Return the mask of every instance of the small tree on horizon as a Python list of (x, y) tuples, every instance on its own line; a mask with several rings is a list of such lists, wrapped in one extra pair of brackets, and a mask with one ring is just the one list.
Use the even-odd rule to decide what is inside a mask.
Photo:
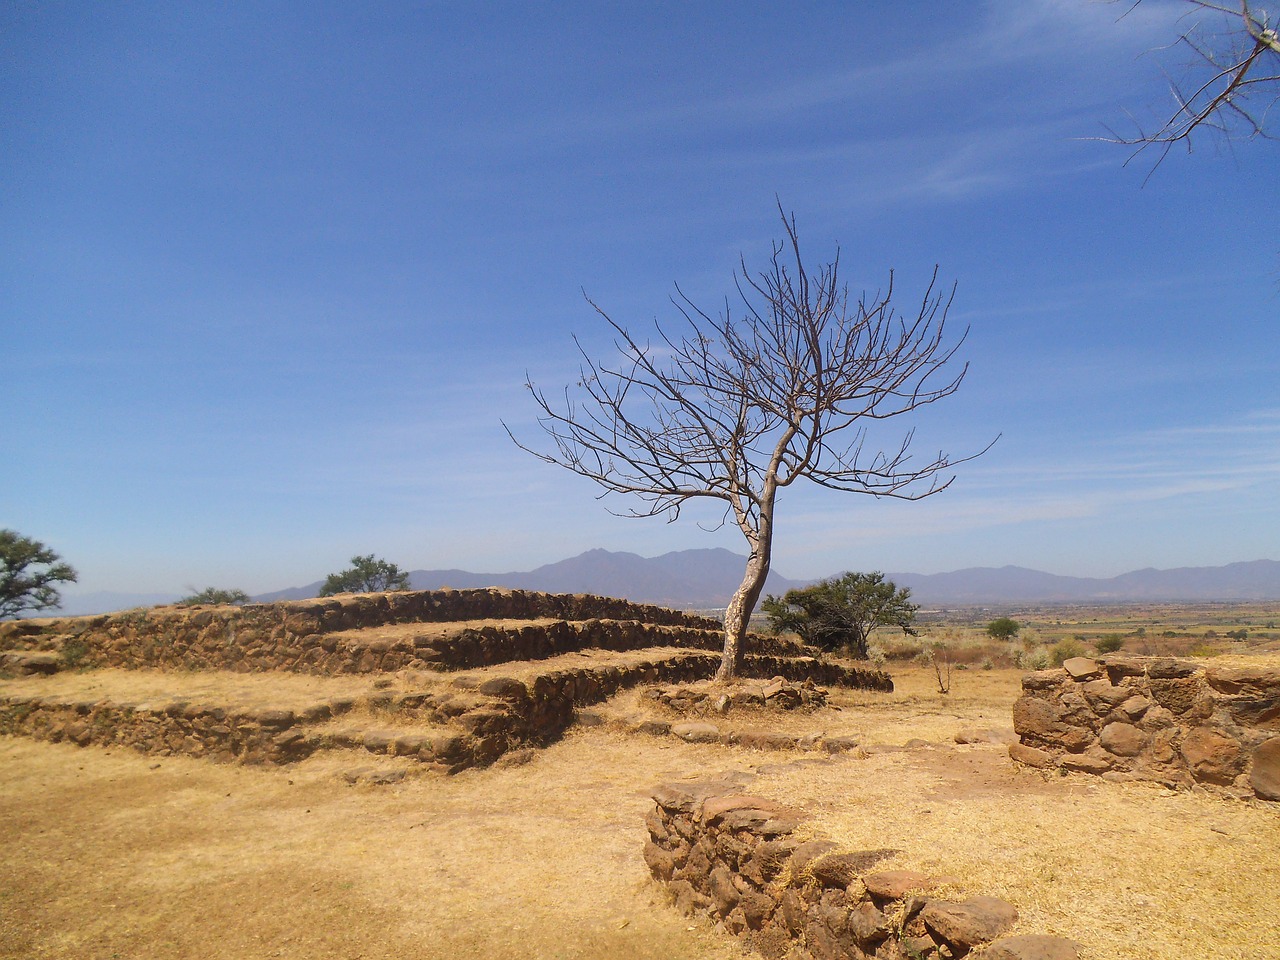
[(789, 629), (810, 644), (830, 653), (844, 648), (854, 659), (867, 659), (869, 636), (878, 627), (897, 627), (909, 636), (919, 636), (913, 625), (918, 606), (910, 601), (910, 589), (897, 587), (880, 572), (860, 573), (849, 572), (840, 577), (822, 581), (809, 587), (790, 590), (783, 597), (767, 596), (762, 605), (775, 634)]
[(251, 597), (244, 591), (239, 589), (226, 589), (211, 587), (207, 587), (177, 601), (177, 605), (188, 606), (205, 604), (214, 605), (239, 605), (250, 601)]
[(608, 494), (632, 495), (642, 503), (620, 515), (676, 519), (690, 501), (710, 500), (724, 506), (720, 524), (733, 520), (745, 537), (750, 553), (743, 579), (726, 607), (724, 652), (716, 680), (729, 681), (739, 673), (748, 621), (759, 599), (771, 565), (777, 497), (782, 489), (803, 478), (832, 490), (909, 500), (931, 497), (951, 485), (950, 468), (981, 453), (957, 459), (942, 452), (916, 463), (912, 455), (913, 426), (882, 445), (872, 432), (882, 424), (956, 393), (967, 370), (947, 370), (965, 336), (949, 345), (943, 336), (954, 289), (937, 291), (937, 270), (909, 315), (900, 315), (893, 304), (894, 272), (883, 292), (853, 301), (839, 278), (839, 255), (813, 273), (804, 265), (794, 219), (778, 206), (786, 239), (776, 242), (766, 271), (752, 276), (743, 259), (733, 281), (742, 307), (710, 316), (677, 289), (673, 301), (683, 320), (683, 336), (657, 325), (654, 343), (635, 333), (587, 299), (616, 335), (617, 360), (598, 363), (578, 344), (583, 360), (576, 396), (566, 388), (563, 403), (553, 401), (530, 381), (526, 383), (540, 412), (539, 423), (552, 441), (550, 450), (535, 450), (509, 434), (522, 450), (594, 481)]
[(317, 596), (325, 597), (346, 593), (388, 592), (409, 590), (409, 574), (400, 570), (396, 565), (369, 554), (351, 558), (352, 568), (328, 575)]
[(1017, 635), (1021, 627), (1018, 622), (1008, 617), (1000, 617), (988, 623), (986, 630), (991, 637), (998, 640), (1009, 640)]
[(24, 612), (58, 607), (62, 599), (55, 584), (76, 582), (78, 575), (70, 565), (63, 562), (57, 553), (40, 542), (8, 529), (0, 529), (0, 619), (14, 618)]

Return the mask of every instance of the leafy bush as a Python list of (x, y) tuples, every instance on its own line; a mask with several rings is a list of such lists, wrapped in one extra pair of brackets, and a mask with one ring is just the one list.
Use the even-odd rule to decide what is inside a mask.
[(58, 554), (40, 542), (8, 529), (0, 529), (0, 619), (14, 618), (23, 612), (54, 608), (60, 605), (60, 594), (55, 584), (76, 582), (77, 574), (71, 566), (63, 562)]
[(1052, 662), (1056, 666), (1062, 666), (1066, 660), (1086, 655), (1084, 645), (1073, 639), (1064, 639), (1057, 642), (1053, 647), (1051, 653)]
[(224, 589), (212, 587), (206, 587), (205, 589), (183, 598), (176, 603), (182, 606), (191, 606), (205, 604), (213, 605), (242, 604), (250, 601), (250, 597), (245, 591), (238, 589)]
[(1124, 646), (1125, 640), (1123, 636), (1119, 634), (1112, 633), (1101, 636), (1095, 643), (1096, 653), (1103, 654), (1117, 652)]
[(1017, 635), (1021, 627), (1019, 623), (1008, 617), (1000, 617), (990, 622), (986, 629), (990, 636), (998, 640), (1007, 640)]
[(1027, 670), (1042, 670), (1048, 668), (1050, 660), (1048, 651), (1042, 648), (1029, 650), (1016, 651), (1015, 658), (1016, 664), (1019, 668)]
[(320, 598), (345, 593), (404, 591), (409, 589), (409, 573), (400, 570), (396, 565), (370, 555), (352, 557), (352, 568), (336, 573), (329, 574), (319, 593)]
[(910, 589), (899, 589), (880, 572), (864, 573), (851, 572), (802, 589), (789, 590), (782, 598), (768, 595), (760, 605), (769, 618), (773, 632), (793, 631), (806, 642), (827, 651), (846, 650), (853, 658), (868, 659), (868, 637), (879, 627), (898, 627), (905, 635), (916, 636), (913, 624), (918, 606), (910, 601)]

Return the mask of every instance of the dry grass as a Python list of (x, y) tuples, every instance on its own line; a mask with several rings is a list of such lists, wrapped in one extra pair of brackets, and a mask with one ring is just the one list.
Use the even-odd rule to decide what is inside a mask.
[(821, 831), (850, 849), (893, 848), (902, 852), (885, 864), (958, 878), (956, 895), (996, 895), (1017, 904), (1021, 917), (1015, 933), (1052, 933), (1078, 940), (1094, 960), (1163, 960), (1170, 957), (1274, 959), (1280, 939), (1279, 811), (1200, 795), (1172, 793), (1147, 785), (1115, 785), (1084, 776), (1046, 779), (1032, 771), (1016, 770), (997, 747), (964, 747), (959, 756), (943, 757), (929, 751), (871, 756), (848, 765), (768, 773), (752, 790), (816, 812)]
[[(893, 864), (953, 875), (964, 892), (1004, 896), (1020, 907), (1020, 931), (1061, 933), (1087, 944), (1089, 960), (1187, 956), (1208, 960), (1275, 957), (1280, 937), (1280, 819), (1276, 809), (1082, 777), (1052, 778), (1015, 768), (999, 746), (954, 747), (952, 737), (964, 727), (1008, 727), (1020, 674), (1004, 670), (956, 672), (951, 694), (939, 695), (931, 668), (895, 670), (895, 694), (836, 692), (833, 708), (780, 721), (808, 731), (858, 735), (866, 745), (929, 741), (939, 746), (823, 759), (588, 730), (576, 732), (522, 766), (409, 779), (390, 787), (346, 786), (338, 772), (384, 761), (357, 752), (325, 754), (288, 769), (217, 766), (204, 761), (0, 738), (0, 957), (45, 960), (307, 958), (676, 958), (724, 960), (742, 955), (733, 938), (671, 910), (640, 859), (648, 790), (660, 781), (733, 769), (757, 773), (750, 791), (799, 805), (813, 814), (809, 827), (855, 848), (898, 848)], [(267, 681), (303, 695), (312, 678), (243, 676), (245, 696), (263, 694), (254, 684)]]

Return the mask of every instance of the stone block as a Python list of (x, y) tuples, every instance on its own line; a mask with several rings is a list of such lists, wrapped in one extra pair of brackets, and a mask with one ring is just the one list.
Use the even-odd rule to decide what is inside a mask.
[(1196, 780), (1223, 785), (1229, 785), (1244, 766), (1244, 756), (1237, 741), (1205, 727), (1197, 727), (1187, 734), (1181, 745), (1181, 753)]
[(719, 728), (712, 724), (703, 722), (685, 722), (671, 725), (670, 733), (675, 736), (687, 742), (718, 742), (721, 736)]
[(1134, 725), (1121, 722), (1113, 722), (1104, 727), (1099, 738), (1099, 742), (1104, 749), (1115, 755), (1125, 757), (1133, 757), (1139, 755), (1148, 742), (1148, 735)]
[(1274, 737), (1260, 744), (1253, 752), (1250, 782), (1257, 796), (1267, 800), (1280, 801), (1280, 737)]
[(1086, 701), (1095, 713), (1104, 716), (1130, 698), (1133, 692), (1129, 687), (1116, 686), (1106, 679), (1097, 679), (1082, 684), (1080, 690)]
[(1243, 668), (1210, 668), (1205, 671), (1205, 679), (1212, 688), (1221, 693), (1232, 695), (1247, 691), (1261, 692), (1266, 691), (1280, 692), (1280, 670), (1252, 667)]
[(1061, 760), (1061, 768), (1073, 772), (1080, 772), (1098, 775), (1108, 771), (1114, 766), (1114, 760), (1106, 755), (1086, 753), (1077, 755), (1067, 754)]
[(955, 903), (939, 900), (930, 901), (920, 913), (927, 928), (951, 944), (963, 947), (971, 947), (994, 940), (1011, 927), (1017, 921), (1018, 913), (1015, 907), (1005, 901), (990, 897), (975, 897), (961, 903)]
[(999, 939), (989, 945), (983, 953), (984, 960), (1079, 960), (1079, 944), (1066, 938), (1043, 935), (1024, 935)]
[(1009, 755), (1014, 760), (1025, 765), (1041, 769), (1046, 769), (1056, 766), (1057, 761), (1054, 755), (1041, 749), (1020, 743), (1012, 743), (1008, 749)]
[(1065, 660), (1062, 667), (1070, 677), (1077, 681), (1089, 680), (1099, 676), (1102, 671), (1097, 661), (1092, 658), (1084, 657), (1076, 657)]
[(901, 899), (911, 892), (918, 891), (928, 892), (939, 885), (940, 880), (914, 871), (904, 870), (890, 870), (869, 874), (863, 877), (863, 882), (868, 893), (881, 900), (896, 900)]

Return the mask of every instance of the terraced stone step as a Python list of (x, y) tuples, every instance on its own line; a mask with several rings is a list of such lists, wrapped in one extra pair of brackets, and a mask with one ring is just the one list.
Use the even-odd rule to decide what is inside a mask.
[[(248, 763), (290, 763), (323, 749), (357, 748), (393, 756), (410, 756), (448, 772), (492, 762), (512, 749), (549, 744), (574, 722), (577, 708), (601, 702), (626, 688), (653, 683), (687, 682), (712, 678), (721, 662), (718, 654), (670, 646), (620, 650), (585, 649), (539, 659), (515, 661), (447, 673), (407, 670), (383, 676), (104, 669), (0, 681), (0, 732), (87, 744), (119, 744), (154, 753), (180, 753)], [(743, 674), (764, 678), (779, 676), (869, 689), (892, 689), (886, 675), (805, 658), (752, 655), (744, 659)]]
[(490, 588), (484, 589), (398, 592), (235, 606), (156, 607), (94, 616), (19, 620), (0, 623), (0, 650), (58, 650), (74, 639), (83, 649), (89, 666), (181, 664), (216, 666), (218, 645), (244, 648), (250, 661), (286, 641), (349, 630), (403, 623), (458, 622), (487, 619), (584, 621), (594, 619), (634, 620), (650, 624), (716, 630), (718, 621), (673, 610), (591, 595), (570, 595)]

